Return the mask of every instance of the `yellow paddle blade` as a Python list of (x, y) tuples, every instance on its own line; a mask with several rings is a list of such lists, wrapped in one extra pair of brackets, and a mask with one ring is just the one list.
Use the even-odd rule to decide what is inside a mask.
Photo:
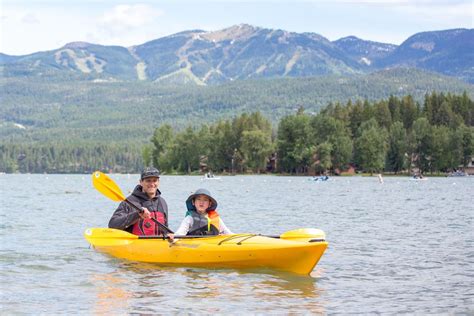
[(289, 231), (286, 232), (280, 235), (281, 240), (282, 239), (287, 239), (291, 240), (298, 239), (309, 239), (307, 240), (316, 239), (321, 239), (325, 240), (326, 237), (324, 232), (322, 230), (313, 228), (300, 228), (302, 229), (297, 229)]
[(92, 182), (94, 187), (100, 192), (112, 200), (117, 202), (122, 201), (126, 199), (121, 190), (113, 180), (105, 174), (99, 171), (95, 171), (92, 175)]

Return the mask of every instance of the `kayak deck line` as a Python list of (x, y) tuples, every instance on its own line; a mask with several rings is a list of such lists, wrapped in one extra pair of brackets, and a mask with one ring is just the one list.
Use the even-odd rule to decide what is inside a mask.
[(234, 239), (239, 238), (241, 237), (246, 239), (241, 240), (235, 244), (240, 245), (241, 245), (241, 242), (247, 239), (251, 238), (258, 235), (254, 234), (238, 234), (236, 235), (232, 235), (224, 239), (217, 244), (217, 245), (221, 246), (224, 242), (233, 240)]
[[(251, 238), (259, 236), (272, 238), (279, 239), (280, 239), (280, 236), (268, 236), (260, 234), (247, 234), (243, 235), (237, 235), (231, 236), (219, 242), (218, 245), (220, 245), (225, 242), (237, 238), (242, 237), (246, 237), (235, 244), (240, 245), (243, 244), (241, 243)], [(319, 238), (317, 239), (313, 239), (307, 241), (309, 242), (325, 242), (325, 239)]]
[[(225, 242), (237, 238), (242, 237), (246, 237), (245, 239), (238, 242), (237, 244), (239, 245), (244, 241), (253, 237), (259, 236), (280, 239), (280, 236), (274, 235), (251, 234), (238, 234), (236, 235), (232, 235), (225, 239), (219, 242), (218, 245), (220, 245)], [(191, 239), (208, 238), (213, 236), (193, 235), (188, 235), (184, 236), (175, 236), (175, 239)], [(146, 236), (138, 236), (138, 239), (159, 239), (166, 240), (167, 238), (166, 236), (160, 235), (150, 235)], [(323, 242), (327, 241), (323, 238), (315, 238), (317, 239), (311, 239), (307, 241), (309, 242)]]

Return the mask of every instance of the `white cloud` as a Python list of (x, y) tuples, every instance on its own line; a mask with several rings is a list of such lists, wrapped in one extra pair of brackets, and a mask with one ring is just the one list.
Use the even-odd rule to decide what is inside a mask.
[(93, 29), (86, 34), (86, 41), (106, 45), (115, 45), (128, 46), (140, 44), (153, 38), (158, 37), (156, 33), (160, 22), (158, 18), (164, 15), (164, 11), (154, 7), (144, 4), (140, 4), (130, 5), (122, 4), (115, 6), (104, 12), (96, 18)]
[[(383, 9), (387, 18), (391, 18), (390, 13), (395, 14), (400, 21), (401, 25), (408, 23), (418, 26), (418, 30), (423, 29), (427, 29), (420, 26), (427, 25), (430, 30), (437, 30), (445, 28), (465, 27), (470, 28), (474, 27), (474, 4), (473, 0), (332, 0), (332, 2), (352, 8), (365, 8), (370, 11)], [(307, 0), (314, 3), (327, 3), (327, 0)], [(439, 25), (433, 29), (432, 25)]]
[(84, 41), (85, 39), (82, 32), (91, 28), (90, 18), (81, 12), (67, 8), (31, 7), (26, 8), (21, 6), (3, 7), (1, 24), (2, 32), (0, 32), (0, 52), (13, 55), (23, 55), (39, 51), (49, 50), (58, 48), (71, 41)]
[(157, 17), (163, 15), (163, 11), (153, 8), (145, 4), (137, 4), (135, 5), (118, 5), (112, 8), (112, 10), (105, 12), (101, 18), (99, 19), (99, 23), (106, 27), (141, 27), (146, 25), (151, 22)]
[(439, 21), (442, 23), (445, 22), (453, 22), (463, 20), (467, 20), (471, 19), (472, 23), (473, 11), (473, 3), (458, 3), (454, 2), (448, 5), (442, 2), (429, 5), (417, 5), (409, 4), (402, 6), (397, 7), (397, 11), (398, 10), (410, 15), (422, 17), (424, 20)]
[(39, 24), (40, 22), (36, 15), (32, 13), (27, 13), (21, 18), (21, 22), (28, 24)]

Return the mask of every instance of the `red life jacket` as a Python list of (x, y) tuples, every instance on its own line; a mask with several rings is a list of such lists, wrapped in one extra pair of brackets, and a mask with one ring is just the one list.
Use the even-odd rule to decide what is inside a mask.
[[(132, 227), (132, 233), (139, 236), (148, 235), (163, 235), (163, 230), (151, 219), (144, 219), (140, 218)], [(155, 219), (164, 225), (166, 221), (164, 213), (157, 211), (153, 211), (149, 213), (151, 213), (151, 217)]]

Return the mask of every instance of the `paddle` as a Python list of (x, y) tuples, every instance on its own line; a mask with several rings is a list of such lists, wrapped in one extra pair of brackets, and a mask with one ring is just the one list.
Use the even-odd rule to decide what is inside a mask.
[[(143, 211), (141, 208), (130, 201), (124, 196), (121, 190), (115, 182), (109, 177), (105, 174), (99, 171), (95, 171), (92, 175), (92, 182), (94, 187), (100, 192), (107, 197), (114, 201), (119, 202), (123, 201), (133, 208), (137, 210), (141, 213)], [(174, 233), (174, 232), (154, 218), (151, 218), (159, 227), (163, 229), (168, 233)]]
[[(86, 238), (95, 240), (94, 244), (105, 243), (103, 244), (108, 245), (112, 242), (121, 244), (139, 239), (163, 239), (163, 236), (138, 236), (125, 231), (108, 228), (90, 228), (85, 231)], [(289, 240), (297, 240), (311, 242), (321, 242), (325, 241), (325, 236), (324, 232), (318, 229), (308, 228), (303, 229), (299, 229), (288, 231), (280, 235), (273, 236), (252, 234), (243, 234), (227, 235), (225, 239), (220, 243), (232, 240), (240, 241), (252, 238), (252, 237), (259, 236)], [(175, 240), (180, 239), (210, 238), (218, 236), (205, 236), (201, 235), (197, 236), (191, 236), (188, 235), (184, 236), (175, 236)]]
[(313, 228), (302, 228), (298, 229), (292, 230), (285, 232), (279, 236), (267, 236), (270, 237), (290, 240), (299, 239), (307, 239), (311, 242), (320, 241), (324, 241), (326, 237), (324, 232), (322, 230)]
[[(140, 236), (132, 234), (126, 231), (110, 228), (88, 228), (84, 234), (86, 238), (95, 240), (94, 244), (99, 244), (98, 240), (103, 240), (104, 245), (110, 245), (111, 240), (116, 243), (121, 244), (131, 241), (142, 239), (163, 239), (163, 236), (155, 236), (157, 235), (149, 236)], [(175, 236), (175, 238), (184, 239), (189, 239), (209, 237), (214, 237), (212, 236)]]
[(259, 236), (280, 239), (297, 241), (318, 242), (325, 241), (326, 236), (322, 230), (313, 228), (299, 228), (301, 229), (296, 229), (285, 232), (280, 235), (274, 235), (252, 234), (241, 234), (229, 235), (228, 239), (224, 240), (224, 241), (242, 237), (246, 237), (251, 238), (254, 236)]

